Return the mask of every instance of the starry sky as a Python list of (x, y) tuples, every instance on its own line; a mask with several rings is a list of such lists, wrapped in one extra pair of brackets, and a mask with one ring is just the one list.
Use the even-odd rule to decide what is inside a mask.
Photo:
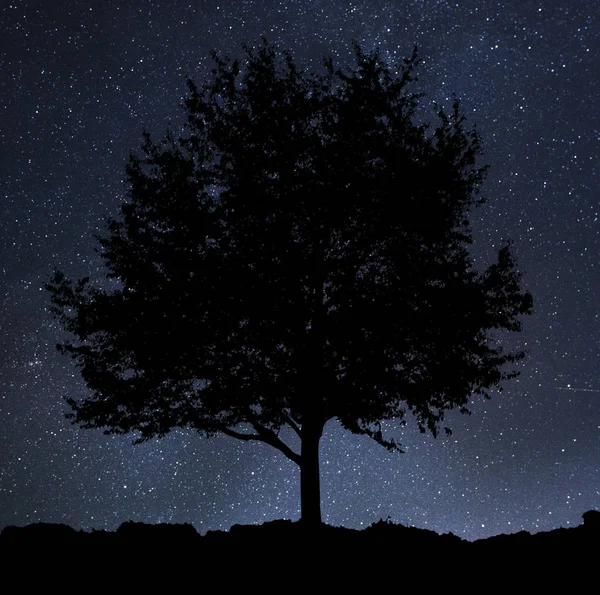
[(211, 67), (210, 51), (240, 56), (242, 42), (256, 43), (261, 35), (291, 51), (299, 62), (319, 69), (322, 55), (331, 55), (338, 64), (349, 63), (353, 38), (367, 50), (377, 46), (391, 62), (409, 55), (417, 43), (422, 58), (417, 89), (426, 93), (421, 106), (432, 120), (435, 101), (445, 105), (455, 93), (483, 137), (489, 174), (483, 190), (488, 204), (472, 212), (475, 263), (484, 265), (505, 238), (512, 238), (526, 288), (534, 295), (535, 311), (514, 341), (529, 350), (518, 380), (509, 382), (489, 400), (475, 404), (473, 416), (449, 415), (454, 435), (436, 439), (418, 433), (413, 425), (394, 431), (407, 453), (389, 453), (366, 437), (352, 436), (330, 421), (321, 444), (322, 506), (325, 522), (359, 529), (381, 518), (473, 539), (523, 530), (534, 532), (580, 524), (583, 511), (600, 507), (600, 220), (599, 172), (600, 142), (600, 4), (595, 0), (360, 0), (354, 1), (6, 0), (0, 1), (0, 310), (0, 526), (59, 521), (77, 528), (115, 529), (122, 521), (190, 522), (200, 531), (299, 516), (299, 474), (296, 466), (271, 447), (223, 437), (208, 439), (183, 430), (135, 447), (131, 437), (106, 437), (98, 430), (84, 430), (68, 424), (63, 396), (84, 394), (86, 389), (71, 361), (55, 352), (62, 331), (48, 313), (49, 297), (43, 286), (56, 266), (72, 277), (104, 275), (92, 235), (103, 230), (106, 215), (115, 215), (125, 195), (124, 166), (128, 155), (140, 146), (144, 128), (160, 137), (169, 125), (181, 125), (187, 77), (202, 83)]

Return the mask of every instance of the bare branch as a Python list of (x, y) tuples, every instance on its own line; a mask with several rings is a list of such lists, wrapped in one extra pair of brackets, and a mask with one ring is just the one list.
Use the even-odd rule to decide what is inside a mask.
[(248, 434), (237, 432), (228, 428), (224, 427), (219, 430), (223, 433), (231, 437), (237, 438), (237, 439), (249, 441), (250, 440), (264, 441), (259, 435), (255, 434)]
[(220, 430), (225, 435), (245, 441), (254, 440), (263, 442), (279, 450), (289, 459), (300, 466), (300, 456), (295, 452), (286, 444), (271, 430), (261, 425), (255, 421), (251, 421), (252, 425), (257, 433), (251, 434), (241, 433), (226, 427), (221, 427)]
[(278, 437), (276, 433), (260, 424), (256, 421), (251, 421), (252, 425), (264, 442), (278, 449), (288, 458), (300, 466), (300, 456), (296, 453)]
[(283, 416), (286, 422), (294, 431), (300, 438), (301, 436), (301, 432), (300, 428), (295, 422), (288, 414), (284, 412)]

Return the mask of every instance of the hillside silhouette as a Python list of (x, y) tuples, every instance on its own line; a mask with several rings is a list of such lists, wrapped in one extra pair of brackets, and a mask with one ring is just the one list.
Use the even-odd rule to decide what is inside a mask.
[(129, 521), (122, 523), (115, 532), (102, 530), (78, 531), (64, 524), (38, 523), (22, 527), (8, 526), (0, 533), (0, 548), (4, 553), (23, 546), (27, 548), (85, 547), (96, 545), (111, 548), (123, 546), (127, 548), (171, 551), (184, 549), (188, 552), (203, 555), (225, 551), (242, 552), (245, 557), (255, 555), (274, 560), (283, 552), (289, 553), (296, 547), (309, 545), (314, 554), (324, 554), (334, 552), (338, 555), (364, 553), (383, 561), (397, 557), (400, 552), (406, 555), (446, 556), (480, 554), (494, 556), (504, 554), (566, 554), (594, 552), (600, 542), (600, 511), (590, 510), (583, 514), (583, 523), (576, 527), (555, 529), (551, 531), (532, 534), (525, 531), (507, 535), (503, 534), (470, 542), (450, 533), (441, 535), (430, 530), (404, 526), (381, 520), (361, 530), (323, 525), (319, 529), (307, 528), (301, 523), (288, 520), (277, 520), (258, 525), (233, 525), (229, 531), (209, 531), (202, 537), (191, 524), (148, 524)]

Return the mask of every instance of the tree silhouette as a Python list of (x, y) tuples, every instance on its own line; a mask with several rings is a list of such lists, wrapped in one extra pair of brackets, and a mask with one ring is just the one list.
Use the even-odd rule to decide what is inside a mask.
[[(413, 416), (421, 431), (438, 432), (448, 409), (465, 411), (474, 393), (489, 397), (489, 389), (517, 373), (505, 367), (523, 357), (523, 352), (510, 352), (491, 341), (490, 330), (520, 331), (519, 315), (531, 313), (532, 297), (520, 288), (520, 276), (507, 245), (499, 251), (497, 262), (481, 273), (474, 270), (467, 248), (472, 237), (467, 217), (477, 198), (486, 168), (479, 166), (480, 138), (467, 126), (457, 101), (449, 113), (439, 109), (436, 127), (418, 123), (416, 113), (421, 95), (410, 92), (418, 59), (415, 53), (395, 68), (388, 66), (377, 51), (367, 53), (355, 46), (356, 67), (339, 70), (327, 59), (322, 73), (302, 71), (289, 55), (264, 41), (237, 61), (217, 57), (210, 81), (200, 88), (189, 82), (186, 129), (178, 139), (171, 132), (157, 144), (146, 133), (142, 156), (131, 156), (127, 168), (129, 195), (118, 218), (108, 220), (107, 232), (97, 240), (113, 286), (82, 279), (73, 282), (58, 270), (48, 284), (54, 311), (74, 340), (59, 344), (59, 350), (74, 357), (92, 396), (68, 400), (72, 422), (87, 428), (103, 428), (106, 433), (138, 432), (138, 442), (165, 435), (173, 428), (191, 428), (209, 436), (220, 433), (243, 440), (258, 440), (275, 447), (301, 468), (301, 519), (310, 526), (321, 522), (318, 447), (326, 421), (335, 418), (350, 432), (367, 435), (390, 450), (399, 446), (383, 435), (381, 423), (390, 419), (402, 424)], [(286, 425), (298, 435), (299, 451), (284, 441), (280, 431)]]

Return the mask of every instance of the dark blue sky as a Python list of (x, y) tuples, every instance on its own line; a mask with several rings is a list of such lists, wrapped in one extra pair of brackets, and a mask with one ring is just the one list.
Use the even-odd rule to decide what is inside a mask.
[(594, 0), (432, 1), (428, 0), (255, 2), (8, 0), (0, 7), (0, 206), (0, 334), (0, 526), (40, 521), (113, 529), (127, 519), (149, 522), (191, 522), (200, 531), (299, 515), (299, 479), (295, 466), (270, 447), (223, 438), (208, 439), (178, 431), (159, 441), (132, 447), (130, 437), (108, 437), (68, 425), (62, 397), (86, 391), (76, 369), (53, 349), (60, 331), (47, 312), (48, 296), (42, 287), (56, 265), (72, 276), (102, 275), (93, 238), (124, 197), (124, 164), (129, 153), (139, 147), (144, 127), (157, 134), (184, 121), (178, 105), (185, 97), (187, 76), (201, 82), (210, 66), (209, 50), (235, 55), (262, 35), (318, 67), (321, 55), (330, 54), (342, 65), (355, 38), (367, 49), (377, 45), (390, 61), (408, 55), (417, 43), (423, 58), (418, 89), (427, 92), (422, 105), (428, 119), (434, 118), (434, 101), (445, 103), (455, 92), (483, 137), (490, 172), (483, 191), (489, 202), (473, 213), (475, 261), (484, 263), (505, 238), (512, 238), (527, 287), (535, 297), (535, 311), (518, 339), (529, 351), (520, 376), (491, 400), (477, 404), (471, 417), (451, 416), (454, 436), (435, 440), (410, 427), (395, 432), (407, 454), (390, 454), (376, 444), (329, 425), (322, 443), (323, 514), (326, 522), (360, 528), (382, 518), (473, 538), (520, 530), (536, 531), (579, 524), (582, 512), (600, 506), (600, 266), (598, 167), (600, 152), (600, 5)]

